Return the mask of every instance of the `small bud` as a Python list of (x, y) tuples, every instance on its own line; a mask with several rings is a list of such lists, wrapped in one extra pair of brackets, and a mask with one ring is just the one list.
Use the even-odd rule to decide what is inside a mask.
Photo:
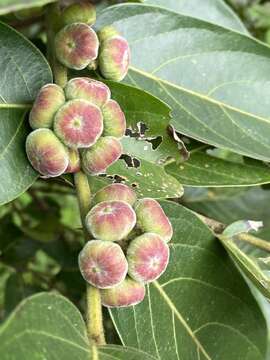
[(145, 198), (138, 201), (135, 208), (136, 213), (137, 217), (137, 224), (140, 229), (145, 232), (150, 232), (155, 233), (161, 236), (164, 241), (168, 242), (172, 239), (173, 231), (172, 226), (168, 218), (160, 205), (156, 200), (149, 198)]
[(87, 101), (78, 99), (76, 100), (69, 101), (59, 109), (55, 116), (54, 123), (54, 130), (57, 136), (62, 140), (64, 144), (71, 148), (86, 148), (96, 143), (97, 139), (101, 136), (103, 129), (103, 123), (102, 114), (99, 108)]
[(106, 40), (115, 36), (119, 36), (120, 35), (116, 28), (110, 25), (104, 27), (99, 31), (98, 32), (98, 37), (101, 43), (102, 42)]
[(105, 173), (107, 168), (119, 159), (122, 153), (122, 146), (118, 139), (113, 137), (105, 136), (107, 137), (102, 137), (90, 148), (84, 151), (82, 155), (82, 159), (84, 170), (90, 175), (97, 175), (103, 173)]
[(100, 291), (101, 295), (101, 301), (103, 306), (110, 307), (125, 307), (137, 305), (139, 303), (144, 300), (145, 294), (145, 286), (141, 283), (139, 283), (129, 278), (127, 278), (115, 287), (109, 289), (105, 289)]
[(80, 171), (80, 159), (79, 152), (77, 149), (73, 149), (67, 148), (69, 160), (68, 166), (65, 172), (66, 173), (75, 173)]
[(128, 43), (126, 39), (118, 35), (107, 39), (101, 42), (99, 58), (99, 68), (101, 73), (105, 78), (116, 81), (122, 81), (127, 74), (130, 61), (130, 51)]
[(60, 63), (71, 69), (79, 70), (83, 69), (88, 66), (89, 63), (97, 58), (98, 52), (99, 42), (96, 33), (88, 25), (81, 23), (72, 23), (74, 24), (67, 25), (61, 30), (57, 34), (55, 38), (55, 50), (56, 56)]
[(96, 59), (92, 61), (91, 61), (87, 67), (88, 70), (93, 71), (97, 70), (98, 66), (98, 60)]
[(69, 81), (66, 86), (65, 89), (66, 98), (69, 100), (78, 99), (83, 99), (88, 101), (99, 107), (102, 107), (109, 100), (111, 95), (110, 90), (107, 85), (99, 81), (95, 80), (85, 77), (80, 77), (78, 78), (74, 78)]
[(97, 192), (93, 200), (94, 203), (98, 203), (104, 201), (123, 201), (131, 205), (132, 207), (136, 200), (136, 194), (131, 188), (124, 184), (119, 183), (115, 183), (105, 187)]
[(130, 205), (122, 201), (105, 201), (96, 205), (90, 210), (86, 216), (85, 224), (89, 232), (96, 238), (108, 241), (119, 241), (125, 238), (131, 231), (134, 227), (136, 223), (136, 216), (134, 211)]
[(127, 272), (127, 262), (123, 251), (119, 245), (114, 243), (98, 240), (90, 240), (86, 244), (79, 255), (79, 266), (82, 276), (87, 282), (96, 287), (102, 289), (114, 287), (120, 283), (125, 279)]
[(95, 6), (92, 4), (88, 2), (79, 1), (77, 2), (72, 4), (66, 7), (63, 12), (61, 17), (63, 25), (67, 25), (75, 23), (84, 23), (89, 25), (90, 26), (94, 24), (96, 20), (96, 13)]
[(148, 283), (153, 281), (160, 277), (165, 270), (168, 264), (169, 258), (169, 247), (162, 239), (159, 235), (152, 233), (146, 233), (131, 241), (131, 242), (127, 250), (128, 270), (129, 276), (135, 280), (139, 282)]
[(51, 130), (47, 129), (37, 129), (32, 132), (27, 136), (26, 143), (26, 152), (29, 160), (34, 169), (38, 171), (42, 175), (46, 177), (55, 177), (59, 176), (64, 173), (68, 165), (68, 154), (65, 147), (58, 139)]
[(47, 84), (41, 88), (36, 98), (29, 116), (29, 121), (30, 125), (33, 129), (42, 128), (51, 128), (53, 124), (53, 120), (54, 116), (57, 111), (65, 102), (65, 96), (62, 88), (55, 84)]
[(113, 100), (109, 100), (102, 108), (103, 120), (104, 126), (104, 130), (103, 135), (106, 136), (113, 136), (117, 138), (121, 138), (125, 135), (126, 127), (126, 121), (125, 116), (121, 108), (117, 102)]

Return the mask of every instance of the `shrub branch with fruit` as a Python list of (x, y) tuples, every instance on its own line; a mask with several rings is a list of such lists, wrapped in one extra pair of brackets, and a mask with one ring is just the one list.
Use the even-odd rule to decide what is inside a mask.
[[(117, 182), (102, 189), (92, 199), (86, 175), (95, 176), (106, 173), (106, 169), (122, 156), (122, 146), (120, 140), (126, 133), (126, 121), (124, 113), (118, 103), (112, 99), (109, 87), (103, 82), (87, 77), (75, 77), (63, 84), (46, 84), (40, 89), (29, 116), (29, 123), (33, 130), (26, 139), (26, 152), (31, 165), (44, 178), (57, 177), (67, 173), (74, 174), (76, 187), (81, 207), (82, 224), (85, 229), (86, 243), (79, 256), (79, 265), (81, 273), (88, 285), (87, 295), (88, 305), (88, 329), (90, 341), (100, 344), (104, 342), (100, 304), (109, 307), (123, 307), (136, 305), (145, 298), (145, 284), (157, 280), (166, 269), (169, 259), (169, 249), (167, 242), (171, 240), (173, 233), (172, 225), (157, 201), (150, 198), (137, 199), (135, 192), (126, 185)], [(104, 78), (120, 82), (127, 75), (130, 59), (130, 50), (127, 41), (112, 26), (105, 27), (96, 34), (92, 27), (96, 18), (95, 8), (90, 4), (78, 2), (67, 7), (59, 14), (63, 27), (55, 34), (54, 47), (55, 61), (59, 62), (63, 73), (66, 69), (81, 70), (87, 67), (97, 69)], [(57, 79), (58, 66), (54, 70)]]
[[(270, 48), (252, 36), (269, 43), (269, 5), (263, 1), (211, 0), (198, 1), (134, 0), (40, 0), (22, 1), (6, 0), (0, 4), (0, 222), (0, 358), (4, 360), (181, 360), (267, 360), (269, 356), (269, 307), (270, 291), (269, 268), (269, 246), (270, 123), (269, 118)], [(234, 7), (241, 19), (232, 11)]]

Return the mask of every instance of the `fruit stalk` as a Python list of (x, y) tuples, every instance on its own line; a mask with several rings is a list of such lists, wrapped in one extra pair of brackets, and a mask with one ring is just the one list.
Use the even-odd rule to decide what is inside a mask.
[[(90, 345), (91, 347), (95, 347), (95, 345), (100, 345), (105, 344), (104, 329), (103, 330), (102, 310), (101, 299), (99, 290), (88, 284), (86, 291), (86, 324)], [(48, 38), (47, 47), (48, 56), (52, 69), (55, 83), (63, 88), (66, 84), (68, 80), (67, 72), (67, 68), (60, 64), (55, 57), (54, 46), (54, 40), (55, 34), (59, 29), (60, 20), (59, 19), (59, 3), (47, 5), (47, 40)], [(83, 228), (85, 236), (85, 241), (87, 241), (87, 232), (84, 226), (84, 218), (90, 208), (91, 191), (89, 185), (86, 175), (82, 172), (79, 172), (74, 174), (74, 181), (79, 205)]]
[[(96, 345), (100, 345), (105, 344), (102, 316), (102, 308), (100, 294), (99, 290), (88, 284), (87, 283), (86, 298), (86, 312), (87, 316), (86, 322), (88, 335), (90, 343), (94, 343)], [(89, 234), (85, 228), (84, 221), (86, 215), (90, 208), (90, 204), (91, 192), (88, 180), (86, 175), (81, 171), (74, 174), (74, 180), (77, 194), (84, 233)]]

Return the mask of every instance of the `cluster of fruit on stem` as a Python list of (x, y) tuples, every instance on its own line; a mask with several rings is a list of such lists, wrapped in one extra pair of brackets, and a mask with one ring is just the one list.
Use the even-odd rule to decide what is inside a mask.
[(101, 75), (105, 78), (116, 81), (121, 81), (127, 73), (130, 60), (130, 52), (128, 43), (126, 39), (118, 34), (117, 30), (110, 26), (104, 28), (96, 34), (92, 27), (96, 19), (95, 7), (91, 3), (77, 2), (64, 9), (61, 18), (64, 26), (57, 34), (55, 38), (55, 50), (56, 56), (60, 63), (70, 69), (81, 70), (87, 67), (92, 70), (99, 68)]
[[(145, 284), (155, 280), (165, 271), (169, 260), (169, 248), (167, 242), (171, 239), (173, 232), (171, 224), (158, 202), (149, 198), (138, 200), (134, 191), (124, 184), (116, 183), (104, 188), (97, 192), (93, 200), (94, 205), (84, 219), (84, 225), (91, 237), (79, 255), (79, 266), (83, 277), (89, 284), (100, 289), (102, 304), (109, 307), (117, 307), (134, 305), (142, 301), (145, 295)], [(26, 139), (26, 152), (31, 165), (45, 178), (56, 177), (66, 173), (75, 173), (81, 170), (87, 174), (93, 176), (105, 173), (107, 168), (122, 156), (122, 146), (120, 140), (126, 133), (126, 121), (124, 113), (118, 103), (112, 99), (109, 87), (100, 81), (85, 77), (77, 77), (68, 81), (63, 89), (55, 84), (47, 84), (40, 89), (29, 116), (29, 123), (33, 130)], [(130, 57), (128, 42), (110, 27), (105, 27), (97, 35), (91, 27), (96, 19), (95, 9), (91, 4), (78, 2), (64, 9), (62, 16), (63, 27), (55, 36), (55, 53), (59, 61), (65, 66), (72, 69), (82, 69), (88, 66), (92, 69), (97, 67), (105, 78), (120, 81), (127, 73)]]
[(34, 129), (28, 136), (26, 142), (26, 150), (28, 158), (34, 168), (44, 177), (56, 177), (66, 173), (73, 173), (79, 171), (81, 167), (90, 175), (97, 175), (105, 172), (108, 166), (118, 160), (122, 153), (120, 138), (124, 136), (126, 128), (125, 116), (118, 103), (110, 98), (110, 89), (103, 83), (93, 79), (83, 77), (70, 79), (64, 89), (54, 84), (48, 84), (42, 87), (35, 101), (29, 117), (30, 126)]
[(142, 301), (145, 295), (145, 285), (159, 278), (166, 268), (169, 260), (169, 248), (167, 242), (171, 239), (173, 232), (171, 224), (158, 202), (150, 198), (137, 199), (135, 192), (125, 184), (115, 183), (104, 188), (97, 192), (93, 200), (94, 205), (86, 216), (85, 221), (86, 228), (94, 239), (89, 241), (82, 250), (79, 256), (79, 264), (82, 275), (87, 282), (100, 289), (102, 305), (109, 307), (121, 307), (135, 305)]

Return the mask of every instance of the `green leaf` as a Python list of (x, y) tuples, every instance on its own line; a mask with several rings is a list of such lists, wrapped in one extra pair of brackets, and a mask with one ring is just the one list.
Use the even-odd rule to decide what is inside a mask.
[[(153, 152), (158, 153), (153, 162), (161, 164), (166, 161), (168, 157), (172, 157), (177, 161), (181, 158), (178, 144), (170, 134), (168, 130), (171, 118), (171, 108), (158, 98), (146, 92), (131, 86), (115, 82), (107, 81), (112, 93), (112, 98), (118, 102), (125, 113), (128, 128), (132, 131), (136, 138), (147, 140), (152, 140), (156, 138), (161, 138), (161, 142)], [(145, 125), (146, 129), (144, 133), (140, 133), (140, 126), (141, 124)], [(135, 153), (136, 157), (139, 154)]]
[[(170, 120), (170, 108), (164, 103), (157, 98), (146, 92), (131, 86), (113, 82), (106, 82), (110, 87), (112, 94), (112, 98), (118, 102), (125, 113), (128, 127), (131, 132), (132, 137), (127, 136), (122, 139), (124, 153), (137, 161), (137, 167), (129, 167), (122, 159), (107, 169), (107, 175), (112, 178), (119, 176), (128, 184), (133, 186), (137, 192), (139, 196), (150, 196), (156, 198), (180, 197), (183, 193), (183, 189), (180, 183), (170, 175), (165, 172), (164, 165), (168, 158), (173, 158), (178, 162), (184, 154), (186, 150), (182, 148), (182, 144), (179, 144), (169, 133), (168, 128)], [(108, 179), (100, 178), (93, 178), (89, 177), (91, 184), (95, 189), (106, 185)], [(154, 149), (151, 141), (160, 138), (161, 142)], [(145, 132), (141, 133), (139, 128), (143, 124), (146, 128)]]
[(57, 0), (29, 0), (25, 1), (17, 0), (1, 0), (0, 9), (0, 15), (1, 15), (16, 11), (30, 8), (42, 6), (56, 1)]
[(177, 131), (195, 139), (248, 156), (258, 159), (269, 161), (270, 157), (270, 137), (269, 102), (270, 52), (269, 48), (251, 37), (193, 18), (178, 14), (162, 8), (138, 4), (124, 4), (104, 9), (97, 23), (98, 29), (107, 24), (112, 24), (129, 40), (132, 56), (132, 64), (126, 81), (138, 87), (146, 90), (165, 101), (172, 109), (173, 118), (172, 123)]
[(207, 21), (229, 28), (235, 30), (245, 33), (248, 33), (246, 29), (241, 21), (238, 17), (231, 9), (223, 0), (203, 0), (205, 1), (190, 0), (186, 1), (182, 0), (147, 0), (143, 3), (148, 4), (161, 6), (181, 14), (187, 15)]
[(140, 167), (138, 168), (128, 167), (124, 161), (120, 160), (111, 166), (107, 169), (107, 174), (113, 177), (116, 175), (120, 176), (126, 184), (133, 187), (137, 192), (140, 197), (150, 196), (157, 199), (168, 198), (181, 197), (183, 194), (183, 188), (177, 180), (171, 176), (167, 174), (161, 166), (156, 166), (149, 162), (144, 160), (140, 160)]
[(25, 299), (15, 310), (7, 320), (0, 328), (0, 342), (1, 360), (41, 360), (39, 359), (93, 360), (97, 359), (102, 360), (126, 360), (127, 358), (131, 360), (154, 360), (156, 359), (138, 350), (109, 345), (93, 349), (93, 358), (90, 354), (90, 347), (87, 336), (84, 322), (81, 315), (76, 307), (72, 303), (62, 296), (51, 293), (41, 293)]
[(100, 356), (100, 360), (152, 360), (156, 360), (158, 359), (147, 354), (144, 352), (134, 348), (130, 348), (113, 345), (107, 345), (105, 346), (100, 346), (98, 349), (98, 353)]
[(160, 359), (172, 360), (176, 359), (187, 360), (195, 359), (228, 360), (261, 360), (265, 359), (267, 335), (265, 321), (245, 282), (207, 226), (203, 224), (196, 215), (178, 204), (163, 202), (162, 204), (173, 225), (174, 235), (171, 247), (171, 256), (169, 265), (167, 270), (158, 281), (147, 287), (147, 298), (140, 304), (132, 308), (112, 310), (111, 314), (124, 345), (136, 347)]
[(165, 171), (177, 179), (183, 185), (200, 187), (205, 186), (209, 187), (228, 186), (248, 186), (266, 184), (270, 182), (270, 167), (259, 161), (255, 160), (249, 163), (240, 164), (217, 158), (209, 155), (203, 152), (191, 153), (189, 160), (181, 164), (172, 163), (166, 166), (165, 167)]
[(52, 81), (52, 76), (48, 64), (42, 54), (27, 40), (13, 29), (0, 22), (0, 69), (2, 81), (0, 87), (0, 131), (1, 135), (0, 146), (0, 205), (12, 200), (23, 192), (33, 183), (37, 176), (36, 172), (33, 170), (26, 157), (25, 150), (25, 139), (26, 135), (29, 130), (25, 116), (30, 107), (32, 102), (41, 86)]

